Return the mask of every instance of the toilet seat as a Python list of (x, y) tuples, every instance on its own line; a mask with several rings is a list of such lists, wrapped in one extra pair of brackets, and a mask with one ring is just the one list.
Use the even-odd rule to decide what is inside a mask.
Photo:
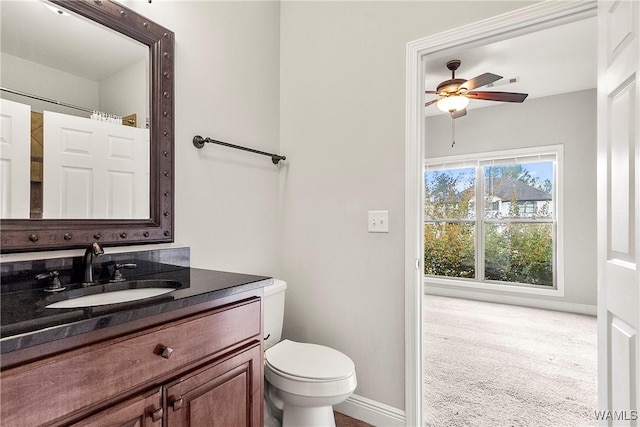
[(352, 375), (355, 369), (354, 363), (349, 357), (334, 349), (321, 345), (306, 343), (301, 343), (289, 340), (283, 340), (269, 349), (265, 353), (266, 362), (275, 370), (293, 379), (302, 379), (314, 381), (330, 381), (342, 379)]
[(283, 391), (303, 396), (334, 396), (352, 393), (355, 389), (356, 385), (355, 366), (350, 358), (337, 350), (316, 344), (300, 343), (288, 340), (284, 340), (265, 351), (265, 377), (270, 384)]

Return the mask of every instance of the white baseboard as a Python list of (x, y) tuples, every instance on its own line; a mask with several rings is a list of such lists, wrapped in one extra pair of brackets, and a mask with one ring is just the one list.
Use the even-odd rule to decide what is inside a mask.
[(351, 417), (368, 423), (374, 426), (385, 427), (405, 427), (405, 412), (394, 407), (384, 404), (353, 394), (344, 402), (333, 407), (336, 411)]
[(598, 308), (594, 305), (583, 304), (524, 297), (509, 295), (502, 295), (494, 293), (489, 294), (471, 290), (467, 290), (430, 286), (425, 283), (425, 294), (444, 296), (505, 304), (545, 309), (596, 316)]

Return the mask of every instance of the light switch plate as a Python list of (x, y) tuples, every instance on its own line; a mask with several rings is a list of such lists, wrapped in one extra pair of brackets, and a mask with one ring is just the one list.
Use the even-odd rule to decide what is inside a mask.
[(388, 211), (368, 211), (368, 231), (372, 233), (389, 233), (389, 228)]

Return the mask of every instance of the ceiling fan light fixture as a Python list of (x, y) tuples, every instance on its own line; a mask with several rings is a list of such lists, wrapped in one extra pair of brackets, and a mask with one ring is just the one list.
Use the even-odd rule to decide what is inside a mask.
[(459, 111), (467, 107), (469, 103), (469, 99), (467, 97), (458, 95), (453, 95), (440, 99), (436, 104), (439, 109), (444, 112), (454, 112)]

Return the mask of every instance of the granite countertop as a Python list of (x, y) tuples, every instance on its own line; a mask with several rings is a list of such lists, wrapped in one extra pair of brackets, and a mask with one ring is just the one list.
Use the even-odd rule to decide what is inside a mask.
[[(260, 288), (272, 283), (273, 279), (269, 277), (175, 266), (157, 271), (126, 278), (130, 280), (174, 280), (180, 282), (181, 286), (173, 292), (142, 300), (83, 308), (53, 309), (44, 307), (60, 298), (54, 294), (47, 293), (41, 288), (26, 289), (14, 288), (3, 289), (0, 301), (0, 353), (3, 354), (29, 347), (164, 313), (174, 310)], [(80, 284), (66, 285), (65, 292), (84, 293), (83, 289), (91, 290), (92, 287), (82, 288)], [(105, 284), (105, 289), (111, 285)]]

